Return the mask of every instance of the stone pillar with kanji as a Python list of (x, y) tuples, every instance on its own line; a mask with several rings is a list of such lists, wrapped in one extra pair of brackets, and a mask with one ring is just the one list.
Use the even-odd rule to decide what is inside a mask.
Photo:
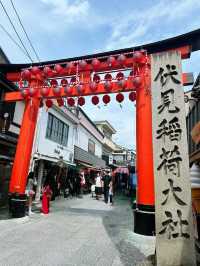
[(165, 53), (153, 54), (151, 57), (151, 71), (152, 105), (153, 148), (154, 168), (156, 224), (156, 247), (157, 265), (180, 266), (192, 266), (196, 265), (194, 241), (194, 230), (192, 217), (191, 190), (189, 175), (189, 161), (186, 128), (185, 106), (184, 99), (184, 91), (182, 85), (181, 54), (177, 51), (163, 52)]

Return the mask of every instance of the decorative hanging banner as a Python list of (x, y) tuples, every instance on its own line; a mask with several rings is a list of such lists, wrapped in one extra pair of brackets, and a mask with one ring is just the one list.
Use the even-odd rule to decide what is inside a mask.
[(186, 131), (186, 122), (184, 96), (181, 79), (182, 75), (181, 62), (181, 55), (177, 50), (168, 52), (151, 55), (151, 72), (152, 94), (152, 119), (153, 141), (154, 172), (155, 192), (156, 224), (156, 247), (157, 265), (180, 266), (196, 266), (194, 240), (194, 233), (192, 217), (191, 200), (191, 187), (189, 179), (189, 172), (188, 149)]

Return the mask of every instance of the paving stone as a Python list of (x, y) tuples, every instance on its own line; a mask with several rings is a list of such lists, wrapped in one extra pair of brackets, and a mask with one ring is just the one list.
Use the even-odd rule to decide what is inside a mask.
[[(43, 216), (37, 213), (29, 218), (0, 221), (1, 230), (0, 235), (0, 266), (47, 266), (115, 266), (126, 266), (141, 265), (137, 263), (149, 263), (147, 257), (154, 248), (154, 242), (149, 240), (149, 246), (143, 249), (143, 245), (148, 238), (136, 237), (132, 231), (133, 227), (133, 218), (132, 211), (129, 205), (128, 199), (124, 200), (116, 200), (115, 207), (108, 206), (102, 201), (97, 201), (85, 195), (83, 199), (74, 199), (70, 200), (62, 199), (57, 200), (51, 203), (51, 212), (48, 216)], [(140, 264), (145, 266), (150, 264)]]

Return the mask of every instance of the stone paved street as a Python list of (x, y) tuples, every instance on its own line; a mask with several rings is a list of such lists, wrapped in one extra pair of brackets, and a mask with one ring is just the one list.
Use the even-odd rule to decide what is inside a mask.
[(34, 265), (63, 266), (67, 265), (88, 266), (92, 265), (105, 266), (111, 266), (132, 265), (143, 266), (152, 265), (150, 260), (151, 256), (154, 252), (154, 237), (146, 237), (134, 234), (132, 230), (133, 228), (133, 217), (131, 208), (126, 198), (120, 197), (115, 201), (114, 207), (105, 204), (102, 200), (97, 201), (88, 195), (81, 199), (59, 199), (52, 203), (51, 213), (47, 216), (43, 216), (37, 213), (29, 217), (18, 219), (0, 221), (0, 226), (1, 230), (0, 237), (0, 266), (25, 266)]

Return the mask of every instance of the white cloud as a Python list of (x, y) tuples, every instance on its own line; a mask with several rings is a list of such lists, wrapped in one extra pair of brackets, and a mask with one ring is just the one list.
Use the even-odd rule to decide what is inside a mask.
[[(142, 10), (140, 9), (131, 10), (130, 13), (117, 19), (113, 20), (112, 26), (112, 32), (111, 36), (107, 41), (106, 50), (110, 50), (124, 47), (128, 47), (150, 42), (153, 41), (158, 40), (161, 38), (166, 38), (175, 34), (181, 30), (182, 33), (187, 31), (193, 29), (193, 26), (198, 24), (194, 20), (193, 14), (196, 10), (200, 9), (200, 0), (187, 0), (177, 1), (179, 0), (169, 1), (163, 0), (154, 5), (150, 8)], [(181, 27), (176, 28), (178, 23), (182, 23)]]
[[(97, 27), (105, 23), (105, 18), (104, 18), (96, 13), (96, 9), (92, 7), (88, 0), (77, 0), (73, 1), (65, 0), (40, 0), (43, 9), (42, 13), (41, 26), (44, 30), (48, 31), (50, 34), (61, 35), (66, 34), (66, 32), (73, 32), (74, 29), (74, 34), (78, 35), (81, 30), (96, 30)], [(47, 15), (44, 17), (45, 10)], [(35, 16), (39, 17), (39, 13)], [(38, 10), (40, 14), (41, 10)]]
[(88, 16), (88, 15), (90, 8), (89, 2), (86, 0), (82, 0), (72, 1), (74, 2), (70, 4), (69, 1), (65, 0), (40, 0), (45, 4), (46, 4), (49, 9), (50, 7), (51, 14), (56, 16), (60, 16), (60, 19), (64, 19), (66, 21), (73, 24), (74, 20), (79, 20), (83, 19)]
[[(67, 48), (67, 42), (72, 42), (71, 37), (77, 36), (81, 30), (88, 30), (96, 25), (99, 20), (89, 24), (90, 20), (91, 8), (89, 2), (86, 0), (69, 1), (65, 0), (48, 0), (32, 1), (18, 0), (15, 4), (24, 25), (32, 41), (42, 60), (46, 60), (55, 58), (55, 51), (51, 51), (52, 47), (57, 47), (56, 53), (58, 50), (64, 53), (59, 57), (65, 56), (64, 54)], [(29, 61), (4, 33), (0, 28), (1, 38), (0, 45), (11, 60), (15, 62), (25, 62)], [(4, 0), (4, 4), (11, 17), (12, 20), (23, 39), (23, 41), (30, 51), (29, 43), (26, 40), (11, 6), (9, 1)], [(9, 22), (1, 7), (0, 9), (1, 23), (18, 42), (18, 41)]]

